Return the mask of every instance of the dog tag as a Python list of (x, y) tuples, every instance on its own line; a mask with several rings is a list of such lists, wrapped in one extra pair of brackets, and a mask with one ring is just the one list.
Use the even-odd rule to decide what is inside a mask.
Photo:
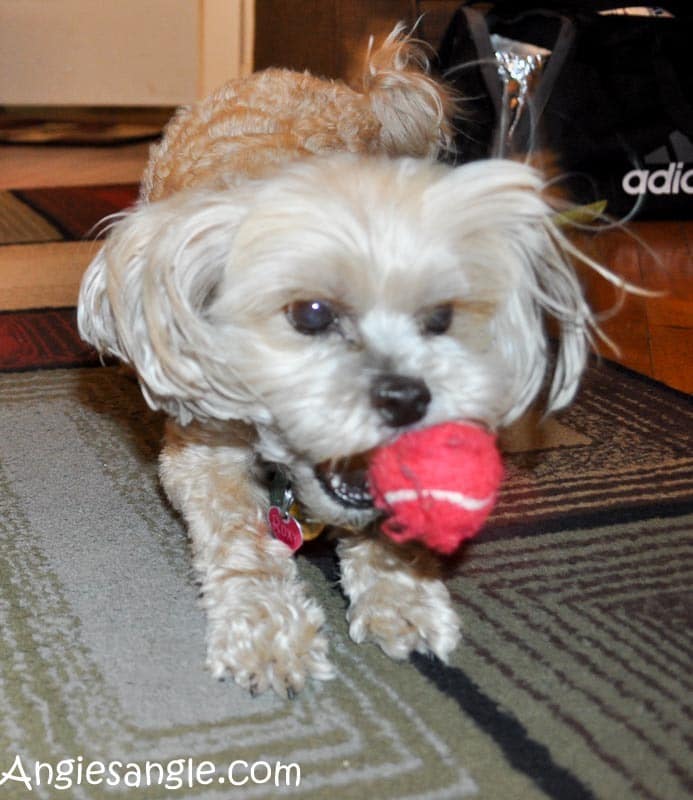
[(281, 509), (277, 506), (271, 506), (268, 513), (268, 520), (271, 531), (274, 537), (284, 543), (294, 552), (299, 549), (303, 542), (303, 536), (301, 526), (297, 520), (289, 513), (283, 513)]

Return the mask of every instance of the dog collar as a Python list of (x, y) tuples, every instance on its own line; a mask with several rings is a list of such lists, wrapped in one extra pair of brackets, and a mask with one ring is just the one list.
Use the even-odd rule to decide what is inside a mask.
[(300, 511), (287, 470), (282, 465), (272, 464), (270, 468), (271, 474), (269, 492), (270, 507), (268, 513), (268, 522), (272, 535), (277, 539), (283, 542), (294, 552), (300, 548), (304, 541), (308, 541), (315, 538), (321, 533), (325, 526), (320, 523), (299, 522)]

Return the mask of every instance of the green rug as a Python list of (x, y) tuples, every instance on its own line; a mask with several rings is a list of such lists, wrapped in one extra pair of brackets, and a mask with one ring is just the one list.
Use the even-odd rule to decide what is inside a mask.
[(204, 669), (204, 626), (182, 524), (164, 503), (155, 475), (162, 420), (145, 409), (136, 386), (118, 369), (79, 369), (0, 374), (0, 798), (305, 798), (345, 800), (582, 798), (678, 800), (692, 796), (691, 564), (693, 551), (693, 420), (690, 399), (603, 363), (592, 371), (577, 405), (537, 433), (520, 428), (508, 443), (508, 478), (501, 502), (485, 533), (466, 550), (450, 583), (465, 622), (465, 640), (449, 667), (421, 656), (396, 664), (372, 646), (356, 646), (348, 637), (332, 546), (319, 539), (299, 557), (300, 569), (328, 614), (336, 680), (311, 686), (291, 703), (267, 694), (254, 699), (230, 683), (214, 681)]

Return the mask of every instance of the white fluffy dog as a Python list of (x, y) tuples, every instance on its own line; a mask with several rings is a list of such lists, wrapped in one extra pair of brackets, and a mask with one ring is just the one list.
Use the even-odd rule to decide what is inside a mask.
[(567, 243), (553, 222), (540, 174), (519, 163), (492, 159), (454, 169), (433, 161), (447, 137), (447, 94), (424, 73), (417, 50), (397, 31), (368, 59), (363, 84), (356, 88), (276, 69), (230, 85), (197, 106), (180, 111), (151, 157), (138, 207), (118, 220), (85, 276), (79, 302), (79, 325), (85, 339), (134, 367), (149, 405), (170, 415), (160, 473), (167, 494), (188, 525), (208, 618), (208, 663), (215, 676), (228, 674), (255, 693), (271, 688), (291, 697), (308, 679), (332, 677), (322, 611), (306, 592), (289, 548), (270, 534), (267, 521), (271, 476), (281, 472), (305, 522), (321, 522), (337, 529), (342, 587), (349, 600), (349, 630), (354, 641), (372, 640), (397, 659), (419, 650), (446, 659), (459, 642), (459, 622), (433, 557), (414, 547), (398, 547), (381, 536), (363, 477), (364, 455), (405, 430), (451, 420), (475, 421), (495, 430), (522, 415), (544, 384), (550, 358), (543, 316), (557, 317), (560, 340), (549, 395), (549, 408), (564, 406), (573, 396), (584, 365), (592, 318), (564, 253)]

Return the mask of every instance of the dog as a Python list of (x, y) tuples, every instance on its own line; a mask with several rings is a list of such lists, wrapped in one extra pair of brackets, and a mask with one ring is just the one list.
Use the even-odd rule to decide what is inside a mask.
[[(557, 223), (540, 174), (526, 164), (494, 159), (451, 168), (437, 159), (451, 141), (454, 98), (429, 74), (422, 50), (398, 26), (379, 48), (368, 49), (362, 84), (355, 86), (274, 68), (231, 83), (200, 103), (179, 111), (152, 150), (137, 205), (117, 220), (82, 280), (78, 310), (79, 329), (86, 342), (134, 367), (148, 405), (169, 415), (159, 473), (167, 496), (186, 521), (207, 615), (207, 664), (216, 677), (230, 676), (254, 694), (270, 689), (291, 698), (311, 679), (332, 679), (324, 614), (299, 577), (291, 550), (269, 532), (268, 513), (274, 480), (297, 503), (304, 524), (327, 524), (335, 534), (351, 639), (376, 643), (395, 660), (426, 652), (446, 661), (460, 642), (460, 621), (441, 576), (442, 563), (422, 547), (397, 545), (381, 536), (363, 473), (370, 453), (403, 432), (451, 420), (473, 421), (495, 432), (521, 416), (549, 381), (548, 410), (564, 407), (575, 394), (596, 325), (566, 254), (572, 252)], [(560, 342), (553, 366), (544, 317), (555, 317)]]

